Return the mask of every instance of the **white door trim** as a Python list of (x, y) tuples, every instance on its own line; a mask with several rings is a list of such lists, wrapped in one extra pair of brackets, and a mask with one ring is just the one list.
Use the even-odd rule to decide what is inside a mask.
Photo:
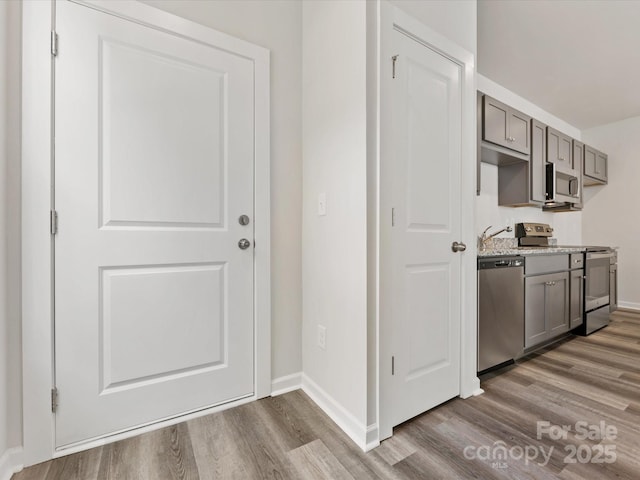
[[(55, 452), (54, 417), (51, 411), (50, 391), (55, 381), (53, 341), (53, 254), (49, 218), (52, 201), (53, 170), (52, 145), (52, 58), (50, 52), (51, 29), (54, 24), (55, 1), (25, 0), (23, 4), (22, 138), (22, 230), (23, 420), (24, 464), (29, 466), (72, 451)], [(83, 1), (73, 0), (78, 3), (176, 35), (239, 54), (253, 61), (255, 68), (255, 186), (255, 271), (254, 275), (255, 369), (255, 394), (249, 400), (268, 396), (271, 392), (270, 197), (270, 55), (268, 50), (201, 25), (137, 2)], [(173, 418), (143, 429), (150, 430), (183, 420)], [(103, 443), (141, 433), (137, 430), (101, 441)], [(219, 407), (192, 413), (190, 417), (217, 411)], [(95, 446), (95, 442), (80, 448)]]
[(392, 291), (385, 279), (391, 279), (391, 265), (389, 261), (391, 249), (390, 235), (384, 231), (389, 220), (385, 207), (387, 200), (382, 183), (385, 177), (383, 165), (384, 159), (392, 157), (393, 135), (391, 120), (392, 97), (391, 58), (394, 54), (392, 39), (394, 29), (398, 29), (457, 63), (463, 67), (462, 90), (462, 126), (461, 195), (462, 211), (461, 239), (468, 246), (461, 259), (461, 372), (460, 397), (466, 398), (481, 391), (476, 369), (476, 342), (477, 322), (476, 283), (475, 194), (476, 162), (475, 64), (474, 55), (387, 2), (383, 1), (381, 5), (380, 24), (380, 171), (379, 225), (380, 245), (379, 269), (380, 273), (378, 346), (379, 352), (378, 380), (380, 385), (378, 411), (379, 439), (384, 439), (392, 436), (391, 384), (389, 375), (391, 354), (390, 333), (393, 327), (390, 311)]

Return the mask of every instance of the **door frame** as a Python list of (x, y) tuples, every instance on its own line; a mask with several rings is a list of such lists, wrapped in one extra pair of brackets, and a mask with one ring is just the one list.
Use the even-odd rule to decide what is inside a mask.
[(22, 341), (23, 363), (23, 438), (25, 466), (118, 440), (268, 396), (271, 392), (271, 324), (270, 253), (270, 53), (267, 49), (138, 2), (113, 2), (102, 0), (71, 0), (76, 3), (175, 35), (238, 54), (254, 62), (254, 208), (255, 213), (254, 286), (254, 395), (242, 400), (168, 419), (68, 449), (55, 450), (55, 417), (51, 408), (51, 390), (55, 384), (54, 345), (54, 262), (53, 238), (50, 232), (50, 213), (53, 203), (53, 107), (53, 75), (54, 63), (51, 54), (51, 31), (55, 29), (55, 1), (24, 0), (23, 4), (22, 113)]
[(474, 55), (384, 0), (380, 12), (380, 68), (379, 75), (380, 95), (379, 136), (380, 140), (378, 217), (379, 265), (378, 386), (378, 420), (380, 440), (390, 437), (393, 431), (392, 418), (392, 384), (390, 370), (392, 352), (391, 335), (393, 330), (392, 305), (392, 290), (387, 282), (392, 273), (391, 254), (391, 237), (389, 215), (390, 205), (390, 186), (384, 182), (388, 178), (386, 162), (393, 158), (392, 99), (391, 57), (395, 54), (393, 50), (393, 30), (399, 30), (458, 64), (462, 67), (462, 116), (461, 183), (461, 240), (468, 246), (461, 259), (460, 397), (465, 398), (482, 393), (477, 375), (477, 295), (475, 215), (476, 169), (476, 80)]

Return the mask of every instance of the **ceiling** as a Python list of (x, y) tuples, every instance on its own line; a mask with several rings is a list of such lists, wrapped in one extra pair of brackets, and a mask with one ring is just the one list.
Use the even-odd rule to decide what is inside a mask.
[(585, 129), (640, 115), (640, 0), (478, 0), (478, 72), (578, 128)]

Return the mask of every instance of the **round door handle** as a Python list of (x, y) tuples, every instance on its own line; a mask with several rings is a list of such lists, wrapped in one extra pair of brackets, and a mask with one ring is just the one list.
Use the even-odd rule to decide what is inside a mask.
[(240, 249), (244, 250), (250, 247), (251, 243), (248, 239), (242, 238), (244, 239), (239, 240), (238, 245)]
[(466, 244), (465, 244), (461, 242), (454, 241), (452, 244), (451, 248), (454, 253), (461, 252), (466, 250)]

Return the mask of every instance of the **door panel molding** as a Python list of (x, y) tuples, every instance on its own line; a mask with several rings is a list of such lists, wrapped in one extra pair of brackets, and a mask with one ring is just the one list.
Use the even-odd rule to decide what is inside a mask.
[[(253, 61), (255, 74), (254, 91), (254, 176), (254, 232), (255, 238), (254, 261), (254, 350), (254, 395), (223, 406), (189, 413), (185, 416), (178, 416), (109, 437), (58, 451), (54, 447), (54, 417), (51, 411), (51, 389), (55, 383), (53, 341), (53, 253), (48, 212), (53, 208), (53, 128), (52, 117), (54, 102), (52, 94), (54, 61), (46, 45), (51, 41), (51, 31), (55, 26), (55, 2), (26, 1), (23, 5), (23, 73), (22, 210), (23, 374), (24, 462), (26, 466), (152, 430), (269, 395), (271, 391), (270, 282), (270, 193), (269, 74), (270, 64), (269, 51), (263, 48), (138, 2), (74, 1), (79, 4), (168, 33), (239, 55)], [(192, 225), (146, 225), (142, 228), (203, 228), (199, 218)], [(120, 225), (109, 228), (140, 228), (140, 226)]]

